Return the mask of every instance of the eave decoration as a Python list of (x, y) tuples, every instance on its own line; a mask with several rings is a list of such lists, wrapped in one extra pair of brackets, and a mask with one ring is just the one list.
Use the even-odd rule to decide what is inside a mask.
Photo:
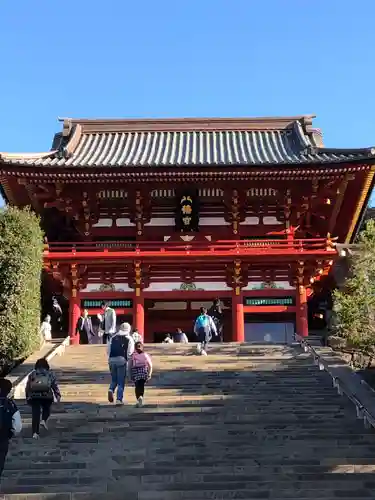
[(184, 283), (186, 282), (182, 283), (178, 289), (173, 289), (173, 291), (204, 291), (204, 289), (202, 288), (198, 288), (195, 283)]
[(98, 289), (98, 291), (103, 292), (105, 291), (112, 292), (116, 291), (116, 288), (114, 284), (112, 283), (104, 283), (106, 284), (101, 284)]
[(266, 282), (262, 282), (258, 287), (255, 288), (263, 290), (266, 289), (278, 289), (283, 287), (279, 287), (274, 281), (264, 281)]

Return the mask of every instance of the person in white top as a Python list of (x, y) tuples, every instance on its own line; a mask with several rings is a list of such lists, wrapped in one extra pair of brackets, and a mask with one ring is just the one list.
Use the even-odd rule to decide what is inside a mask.
[(174, 342), (170, 334), (167, 334), (164, 340), (163, 339), (163, 343), (172, 343)]
[(183, 332), (181, 328), (177, 328), (176, 332), (174, 336), (174, 342), (177, 343), (189, 343), (189, 341), (187, 335)]
[(141, 334), (139, 333), (137, 329), (134, 329), (132, 335), (132, 337), (135, 343), (139, 342), (143, 343), (143, 339)]
[(42, 342), (42, 343), (46, 341), (48, 341), (47, 342), (52, 340), (52, 333), (51, 320), (51, 316), (47, 314), (43, 321), (40, 328), (40, 334)]
[(101, 305), (103, 313), (97, 315), (97, 316), (101, 323), (101, 330), (102, 334), (103, 344), (107, 344), (108, 340), (116, 333), (116, 311), (108, 305), (111, 304), (107, 301), (103, 301)]

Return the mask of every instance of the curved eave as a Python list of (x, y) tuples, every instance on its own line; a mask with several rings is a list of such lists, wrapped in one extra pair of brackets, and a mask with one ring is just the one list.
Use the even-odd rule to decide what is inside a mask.
[(30, 160), (23, 158), (12, 159), (8, 158), (0, 157), (0, 168), (20, 169), (25, 169), (29, 171), (35, 168), (36, 172), (53, 172), (76, 171), (80, 173), (98, 173), (98, 170), (103, 172), (120, 171), (134, 171), (145, 172), (153, 170), (162, 172), (163, 170), (170, 171), (174, 170), (179, 171), (200, 169), (204, 168), (204, 171), (231, 168), (238, 169), (242, 168), (268, 170), (288, 167), (288, 170), (298, 170), (309, 167), (327, 169), (342, 166), (343, 164), (352, 165), (356, 165), (359, 163), (365, 165), (375, 165), (375, 156), (364, 155), (356, 157), (330, 158), (327, 153), (322, 153), (316, 158), (312, 158), (308, 161), (301, 160), (293, 163), (286, 161), (253, 163), (243, 162), (221, 163), (199, 163), (178, 165), (174, 164), (142, 165), (121, 165), (83, 164), (65, 164), (66, 159), (54, 157), (54, 163), (45, 164), (46, 157), (36, 160)]
[(126, 167), (100, 169), (93, 167), (85, 169), (81, 168), (43, 168), (33, 169), (29, 167), (0, 165), (0, 173), (5, 176), (12, 176), (33, 182), (48, 182), (52, 180), (63, 180), (67, 182), (117, 182), (122, 179), (126, 182), (187, 182), (191, 181), (200, 182), (235, 180), (246, 180), (255, 179), (276, 180), (280, 179), (301, 180), (317, 177), (321, 179), (331, 179), (338, 176), (342, 177), (348, 173), (367, 172), (371, 169), (371, 162), (363, 163), (354, 165), (349, 163), (335, 165), (275, 166), (276, 168), (264, 168), (264, 166), (248, 168), (242, 168), (238, 166), (226, 166), (222, 168), (207, 168), (203, 169), (196, 166), (189, 168), (160, 168), (156, 169), (141, 167), (136, 168)]
[(39, 161), (30, 162), (24, 159), (10, 160), (0, 158), (0, 167), (6, 167), (24, 168), (29, 170), (33, 169), (49, 172), (60, 170), (95, 172), (99, 170), (103, 171), (136, 170), (174, 170), (197, 169), (239, 168), (258, 169), (276, 169), (282, 167), (287, 167), (298, 170), (298, 169), (311, 167), (330, 168), (344, 164), (375, 164), (375, 157), (363, 156), (355, 158), (338, 158), (333, 160), (325, 156), (319, 158), (293, 163), (286, 161), (262, 163), (248, 163), (244, 162), (228, 163), (201, 163), (178, 165), (171, 165), (167, 164), (159, 165), (112, 165), (112, 166), (97, 164), (67, 164), (57, 161), (53, 164), (45, 164), (41, 158)]
[(356, 225), (354, 231), (350, 240), (350, 243), (353, 243), (356, 239), (357, 237), (364, 220), (368, 206), (373, 190), (375, 186), (375, 175), (372, 180), (371, 184), (366, 196), (365, 201), (361, 210), (360, 215), (357, 220)]
[(1, 183), (0, 184), (0, 195), (3, 199), (6, 204), (10, 202), (9, 201), (4, 189)]

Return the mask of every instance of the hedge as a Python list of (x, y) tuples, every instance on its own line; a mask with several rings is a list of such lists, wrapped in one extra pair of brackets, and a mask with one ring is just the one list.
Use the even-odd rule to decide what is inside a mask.
[(28, 209), (20, 209), (9, 207), (0, 210), (0, 357), (2, 365), (25, 358), (39, 346), (40, 342), (39, 336), (41, 308), (40, 289), (43, 254), (43, 236), (38, 217)]

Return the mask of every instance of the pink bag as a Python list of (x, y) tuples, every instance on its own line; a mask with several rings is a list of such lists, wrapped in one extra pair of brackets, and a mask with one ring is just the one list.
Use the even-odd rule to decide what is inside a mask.
[(132, 367), (135, 368), (143, 367), (147, 367), (149, 363), (149, 356), (145, 353), (144, 352), (140, 353), (134, 352), (133, 356), (132, 357)]

